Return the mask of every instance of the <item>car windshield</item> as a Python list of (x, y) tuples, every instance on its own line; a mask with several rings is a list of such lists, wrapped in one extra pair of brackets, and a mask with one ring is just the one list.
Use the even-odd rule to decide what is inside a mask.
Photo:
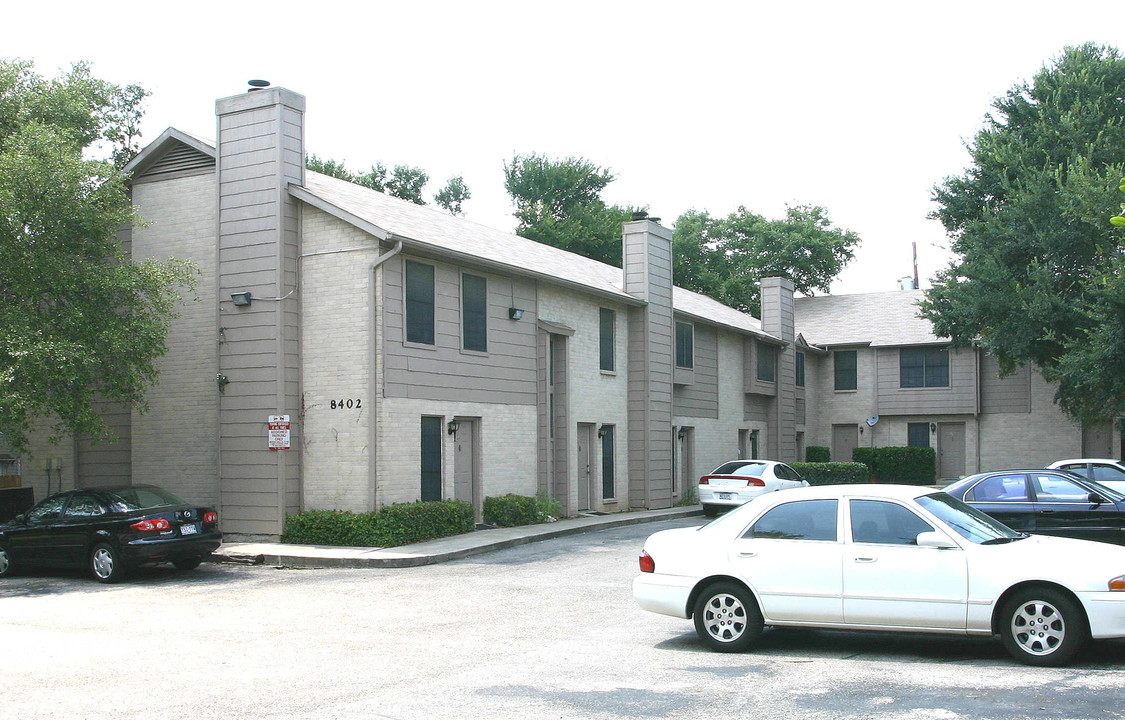
[(115, 512), (128, 512), (148, 510), (186, 504), (183, 500), (169, 492), (160, 488), (136, 486), (103, 492), (110, 503), (111, 510)]
[(1025, 538), (1024, 534), (1011, 529), (998, 521), (943, 492), (939, 492), (917, 498), (918, 504), (946, 524), (965, 539), (978, 544), (996, 544)]
[(766, 469), (767, 465), (763, 463), (755, 463), (743, 461), (733, 461), (724, 464), (715, 469), (711, 474), (718, 475), (761, 476)]

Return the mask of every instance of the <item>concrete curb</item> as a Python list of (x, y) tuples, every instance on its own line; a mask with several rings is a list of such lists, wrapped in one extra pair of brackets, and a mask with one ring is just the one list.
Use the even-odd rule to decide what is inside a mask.
[(570, 518), (549, 524), (485, 530), (393, 548), (343, 547), (296, 545), (273, 543), (226, 543), (208, 559), (212, 562), (251, 565), (267, 565), (283, 568), (347, 568), (358, 569), (415, 567), (440, 563), (526, 544), (578, 534), (644, 523), (702, 515), (700, 506), (662, 510), (631, 512), (601, 516)]

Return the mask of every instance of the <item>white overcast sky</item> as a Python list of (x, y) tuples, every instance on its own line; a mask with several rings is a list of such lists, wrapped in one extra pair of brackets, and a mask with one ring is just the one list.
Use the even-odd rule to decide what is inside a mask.
[(618, 175), (604, 195), (610, 203), (645, 205), (669, 227), (688, 208), (725, 216), (741, 205), (768, 217), (781, 217), (787, 204), (823, 205), (834, 224), (855, 231), (864, 241), (833, 289), (834, 294), (894, 290), (900, 277), (911, 274), (911, 243), (916, 241), (922, 282), (948, 260), (943, 227), (927, 218), (933, 184), (962, 171), (969, 159), (963, 145), (981, 126), (993, 98), (1035, 73), (1068, 46), (1090, 41), (1121, 47), (1121, 1), (779, 2), (615, 2), (523, 2), (374, 1), (129, 3), (110, 2), (19, 2), (5, 8), (0, 57), (33, 59), (39, 73), (51, 77), (77, 60), (91, 61), (95, 76), (149, 88), (142, 144), (170, 126), (210, 139), (215, 137), (214, 99), (244, 92), (248, 79), (261, 78), (307, 96), (307, 150), (362, 172), (375, 162), (416, 165), (429, 172), (428, 198), (452, 175), (462, 174), (473, 195), (464, 208), (468, 219), (510, 231), (516, 225), (503, 184), (503, 166), (516, 152), (585, 157)]

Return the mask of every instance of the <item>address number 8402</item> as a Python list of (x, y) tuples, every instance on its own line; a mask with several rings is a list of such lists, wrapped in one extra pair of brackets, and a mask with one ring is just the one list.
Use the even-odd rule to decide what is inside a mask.
[(334, 399), (330, 401), (330, 409), (360, 409), (362, 401), (361, 399), (334, 400)]

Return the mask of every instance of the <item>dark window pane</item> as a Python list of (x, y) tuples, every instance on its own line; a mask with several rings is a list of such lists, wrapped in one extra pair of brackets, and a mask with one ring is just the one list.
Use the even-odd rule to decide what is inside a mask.
[(611, 426), (603, 427), (604, 433), (601, 439), (602, 461), (602, 491), (603, 499), (610, 499), (615, 498), (615, 449), (614, 444), (615, 428)]
[(783, 504), (769, 511), (758, 520), (744, 536), (748, 538), (760, 538), (835, 541), (837, 537), (837, 500), (833, 499), (794, 502)]
[(925, 375), (925, 350), (913, 348), (900, 350), (900, 387), (907, 388), (915, 388), (924, 387)]
[(945, 348), (930, 348), (926, 350), (925, 387), (949, 387), (949, 354)]
[(462, 277), (462, 315), (463, 349), (483, 352), (487, 351), (487, 283), (486, 278), (465, 274)]
[(805, 387), (805, 353), (799, 351), (796, 355), (796, 387)]
[(757, 373), (757, 379), (766, 382), (775, 382), (775, 363), (776, 357), (775, 348), (762, 344), (758, 344)]
[(917, 535), (924, 532), (934, 532), (933, 527), (907, 508), (892, 502), (865, 500), (851, 500), (850, 505), (852, 536), (853, 542), (905, 545), (916, 545)]
[(929, 423), (908, 423), (908, 446), (915, 447), (930, 447)]
[(600, 370), (615, 371), (615, 311), (601, 307), (600, 312)]
[(86, 493), (82, 493), (72, 496), (63, 517), (74, 518), (83, 518), (96, 516), (104, 514), (105, 510), (97, 500), (97, 499)]
[(434, 266), (406, 260), (405, 303), (406, 325), (406, 341), (424, 344), (434, 344)]
[(675, 326), (676, 336), (676, 366), (686, 368), (694, 368), (693, 332), (693, 324), (687, 323), (677, 322)]
[(834, 358), (835, 390), (857, 390), (857, 351), (837, 351), (833, 352)]
[(421, 501), (441, 501), (441, 436), (443, 421), (442, 417), (421, 417)]
[(987, 478), (978, 483), (970, 492), (970, 500), (977, 502), (1027, 502), (1028, 498), (1026, 486), (1026, 476), (1022, 474), (1014, 474), (1010, 475), (998, 475)]

